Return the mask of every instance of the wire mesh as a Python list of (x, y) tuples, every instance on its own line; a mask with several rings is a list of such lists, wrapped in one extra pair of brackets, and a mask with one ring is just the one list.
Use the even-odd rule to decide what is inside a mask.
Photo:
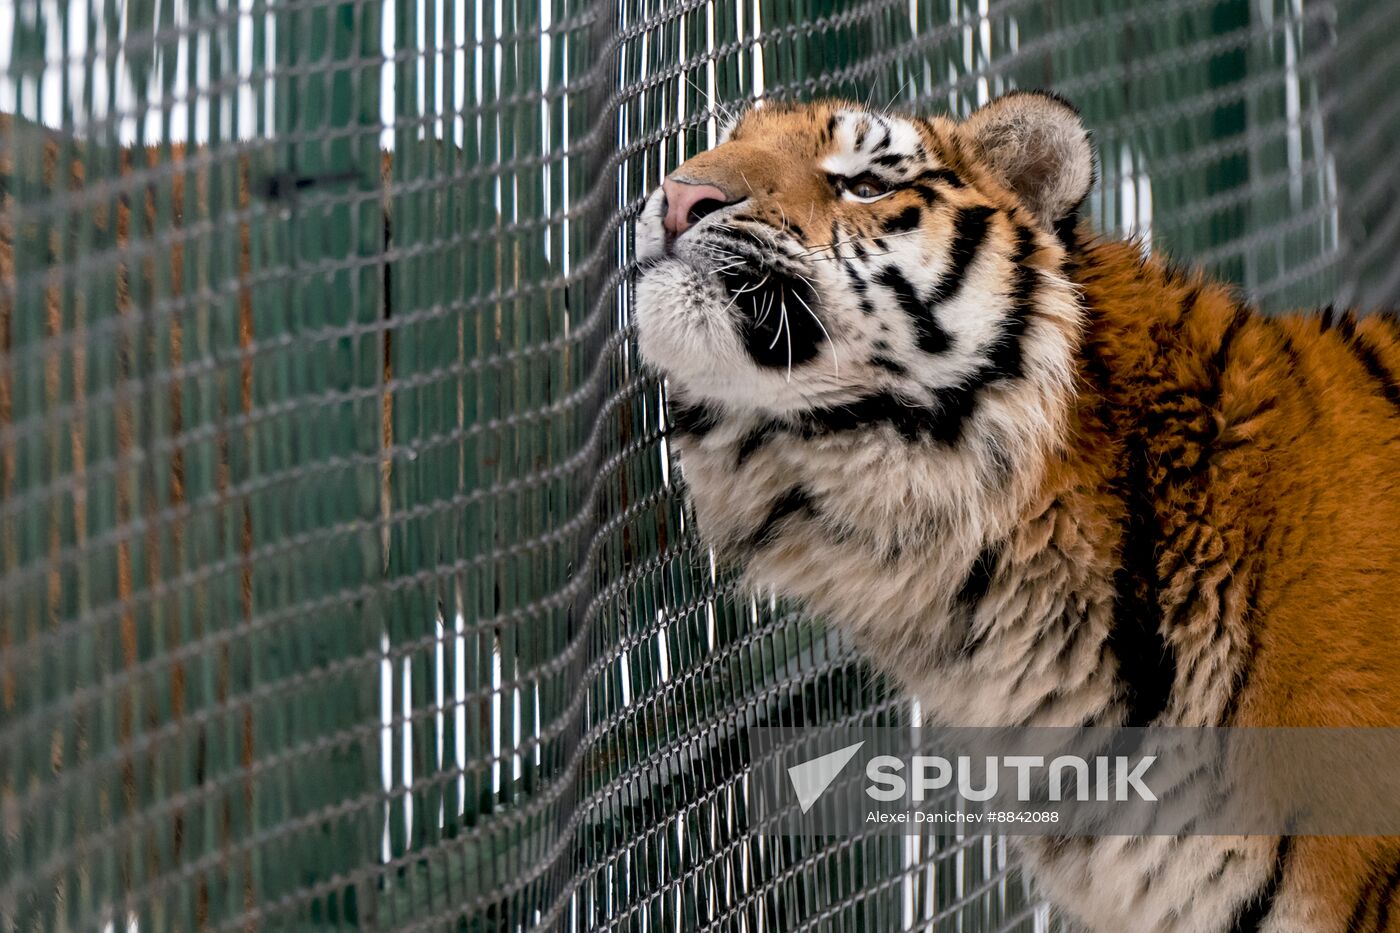
[(725, 114), (755, 98), (833, 96), (960, 115), (1011, 86), (1053, 87), (1077, 101), (1094, 130), (1102, 167), (1090, 210), (1100, 224), (1233, 279), (1269, 309), (1341, 298), (1374, 305), (1400, 291), (1400, 214), (1389, 156), (1400, 129), (1400, 5), (1379, 0), (995, 0), (495, 0), (9, 0), (0, 14), (0, 930), (460, 929), (1045, 930), (1052, 921), (1017, 876), (1004, 840), (976, 835), (802, 839), (766, 835), (747, 810), (744, 735), (752, 726), (906, 722), (915, 714), (819, 623), (741, 593), (698, 545), (665, 449), (664, 389), (640, 369), (631, 342), (631, 223), (645, 194), (688, 154), (713, 144)]

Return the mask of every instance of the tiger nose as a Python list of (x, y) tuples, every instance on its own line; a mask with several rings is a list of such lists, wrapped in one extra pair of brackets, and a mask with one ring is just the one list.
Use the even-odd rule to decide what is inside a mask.
[(664, 227), (671, 236), (678, 237), (704, 217), (713, 212), (742, 199), (733, 198), (716, 186), (683, 182), (668, 178), (662, 183), (667, 205)]

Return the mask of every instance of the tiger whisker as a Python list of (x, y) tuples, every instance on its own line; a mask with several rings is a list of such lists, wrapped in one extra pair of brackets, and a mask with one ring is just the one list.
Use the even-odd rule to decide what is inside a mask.
[(788, 320), (785, 300), (780, 301), (781, 317), (781, 322), (783, 330), (786, 334), (787, 346), (787, 374), (786, 381), (791, 384), (792, 374), (792, 338), (789, 320)]
[(727, 122), (733, 119), (733, 115), (726, 104), (711, 95), (709, 91), (702, 88), (687, 73), (680, 76), (700, 95), (706, 100), (717, 116), (721, 116)]
[(882, 110), (882, 112), (889, 115), (894, 103), (900, 97), (904, 91), (914, 80), (912, 73), (897, 90)]
[(717, 259), (732, 260), (738, 260), (745, 257), (735, 252), (717, 247), (707, 251), (707, 254)]
[[(822, 322), (799, 293), (794, 292), (794, 297), (807, 311), (824, 335), (830, 348), (833, 361), (834, 374), (839, 378), (839, 359), (834, 341)], [(803, 280), (807, 281), (804, 276)]]
[[(838, 255), (832, 255), (826, 256), (804, 257), (805, 260), (810, 262), (837, 261), (845, 258)], [(882, 257), (894, 254), (892, 250), (879, 251), (873, 250), (868, 250), (866, 256), (877, 257)]]
[(772, 307), (772, 294), (770, 290), (765, 296), (762, 311), (755, 322), (755, 328), (761, 327), (767, 319)]
[(923, 232), (920, 230), (912, 230), (901, 233), (887, 234), (878, 234), (863, 236), (854, 236), (831, 243), (814, 245), (796, 255), (800, 257), (825, 249), (829, 249), (855, 242), (872, 242), (879, 239), (895, 239), (913, 235)]
[(735, 294), (738, 295), (746, 294), (760, 289), (768, 281), (769, 275), (765, 274), (764, 278), (751, 287), (738, 290)]

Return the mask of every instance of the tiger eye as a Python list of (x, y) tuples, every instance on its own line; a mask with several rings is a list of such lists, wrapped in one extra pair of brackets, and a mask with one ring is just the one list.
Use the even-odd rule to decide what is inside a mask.
[(847, 183), (847, 190), (857, 198), (868, 199), (879, 198), (891, 190), (889, 185), (880, 179), (872, 175), (863, 175)]

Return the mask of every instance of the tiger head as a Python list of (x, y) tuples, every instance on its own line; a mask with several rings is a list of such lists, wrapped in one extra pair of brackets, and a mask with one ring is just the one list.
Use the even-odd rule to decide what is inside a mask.
[[(1075, 214), (1093, 182), (1093, 152), (1076, 111), (1052, 95), (1016, 92), (991, 102), (964, 120), (897, 116), (839, 102), (763, 106), (741, 116), (721, 144), (684, 162), (646, 202), (638, 222), (637, 322), (640, 353), (666, 380), (674, 451), (685, 476), (700, 533), (725, 559), (745, 562), (748, 578), (851, 620), (872, 609), (849, 594), (871, 592), (852, 586), (822, 595), (825, 575), (868, 575), (875, 554), (897, 601), (900, 572), (931, 586), (930, 564), (953, 581), (1038, 498), (1056, 451), (1064, 451), (1075, 402), (1076, 358), (1085, 311), (1066, 272)], [(808, 531), (788, 513), (820, 515), (820, 528)]]
[[(822, 420), (887, 421), (903, 435), (954, 444), (978, 417), (998, 421), (996, 398), (1018, 380), (1028, 380), (1036, 393), (1062, 393), (1078, 311), (1072, 290), (1059, 271), (1065, 254), (1060, 235), (1070, 228), (1093, 180), (1092, 154), (1086, 131), (1073, 108), (1050, 94), (1018, 92), (998, 98), (963, 121), (894, 115), (842, 102), (765, 105), (741, 116), (721, 144), (686, 161), (648, 198), (637, 224), (637, 321), (641, 353), (668, 381), (674, 401), (716, 412), (776, 417), (820, 429)], [(1003, 430), (1003, 446), (1017, 439)]]

